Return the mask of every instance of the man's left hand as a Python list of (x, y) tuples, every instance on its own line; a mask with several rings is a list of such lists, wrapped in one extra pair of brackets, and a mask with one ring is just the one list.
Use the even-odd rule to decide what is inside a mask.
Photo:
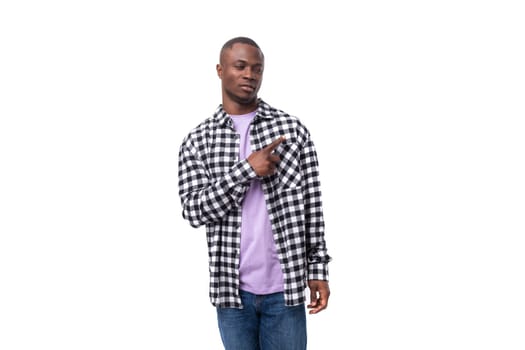
[(309, 314), (315, 314), (327, 308), (329, 296), (330, 296), (330, 291), (328, 281), (318, 280), (308, 280), (308, 286), (310, 290), (310, 302), (306, 307), (310, 309)]

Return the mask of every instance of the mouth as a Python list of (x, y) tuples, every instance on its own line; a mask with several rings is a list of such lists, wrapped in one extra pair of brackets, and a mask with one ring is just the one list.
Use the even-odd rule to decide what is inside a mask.
[(249, 85), (242, 85), (240, 86), (243, 91), (248, 92), (250, 93), (255, 91), (255, 86)]

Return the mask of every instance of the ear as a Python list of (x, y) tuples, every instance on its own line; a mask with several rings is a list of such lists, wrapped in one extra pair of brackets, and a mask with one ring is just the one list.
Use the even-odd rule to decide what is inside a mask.
[(217, 74), (220, 79), (222, 79), (222, 74), (223, 72), (221, 64), (217, 64), (216, 67)]

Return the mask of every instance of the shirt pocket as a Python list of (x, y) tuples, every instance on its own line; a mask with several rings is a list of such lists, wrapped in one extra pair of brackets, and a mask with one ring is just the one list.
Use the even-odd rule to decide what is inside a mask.
[(283, 190), (299, 187), (301, 186), (301, 173), (300, 154), (300, 150), (297, 143), (289, 142), (283, 145), (277, 152), (281, 160), (280, 160), (278, 168), (279, 188)]

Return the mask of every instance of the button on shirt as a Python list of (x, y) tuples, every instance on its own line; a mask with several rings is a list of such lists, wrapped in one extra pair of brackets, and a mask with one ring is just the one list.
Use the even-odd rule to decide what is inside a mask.
[[(239, 267), (240, 237), (243, 199), (251, 183), (257, 176), (247, 160), (239, 158), (239, 140), (231, 119), (220, 105), (212, 116), (201, 123), (185, 137), (179, 150), (179, 195), (181, 200), (183, 217), (194, 227), (205, 225), (208, 250), (210, 281), (209, 290), (211, 303), (215, 306), (242, 308), (239, 292)], [(306, 280), (328, 280), (328, 264), (331, 259), (327, 252), (325, 239), (317, 154), (309, 132), (299, 119), (272, 107), (260, 99), (250, 132), (251, 143), (254, 150), (263, 148), (282, 135), (287, 139), (275, 150), (281, 159), (275, 174), (260, 178), (272, 227), (277, 253), (282, 267), (285, 303), (291, 306), (305, 302)]]

